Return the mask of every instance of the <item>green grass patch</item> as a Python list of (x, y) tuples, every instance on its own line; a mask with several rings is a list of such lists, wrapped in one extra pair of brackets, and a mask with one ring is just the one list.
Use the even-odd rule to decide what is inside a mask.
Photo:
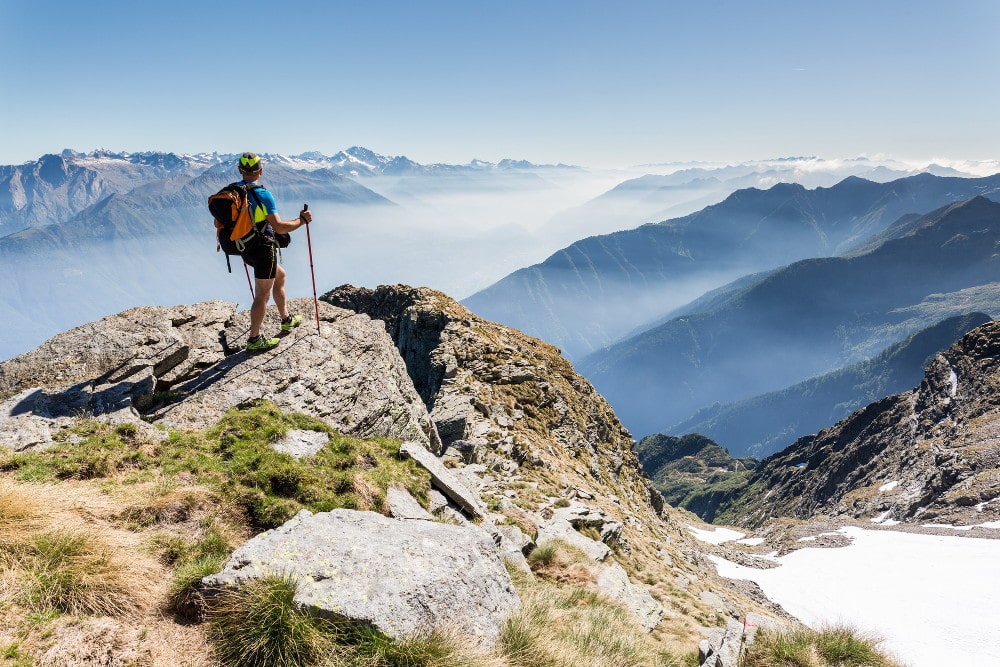
[[(338, 508), (387, 511), (386, 490), (390, 485), (401, 485), (417, 498), (425, 501), (430, 475), (411, 460), (398, 456), (399, 442), (385, 437), (363, 440), (339, 434), (319, 420), (306, 415), (282, 412), (271, 402), (263, 402), (228, 412), (217, 425), (203, 432), (171, 433), (165, 441), (145, 440), (135, 425), (112, 426), (93, 420), (84, 420), (60, 435), (58, 445), (46, 450), (5, 456), (0, 462), (0, 468), (22, 481), (53, 481), (67, 479), (113, 478), (124, 484), (150, 480), (155, 474), (171, 478), (183, 475), (221, 494), (223, 501), (236, 504), (256, 530), (278, 527), (302, 509), (325, 511)], [(329, 444), (310, 458), (299, 460), (272, 449), (291, 429), (318, 431), (329, 435)], [(157, 521), (157, 517), (138, 510), (125, 520), (140, 529)]]

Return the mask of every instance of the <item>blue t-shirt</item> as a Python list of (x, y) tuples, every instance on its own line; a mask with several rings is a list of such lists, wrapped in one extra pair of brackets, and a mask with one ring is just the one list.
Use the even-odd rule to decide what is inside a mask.
[[(272, 194), (265, 188), (260, 186), (252, 191), (251, 197), (256, 197), (260, 204), (254, 207), (254, 223), (256, 224), (265, 221), (268, 215), (272, 213), (277, 213), (276, 203)], [(239, 185), (247, 185), (257, 182), (250, 182), (243, 180)]]

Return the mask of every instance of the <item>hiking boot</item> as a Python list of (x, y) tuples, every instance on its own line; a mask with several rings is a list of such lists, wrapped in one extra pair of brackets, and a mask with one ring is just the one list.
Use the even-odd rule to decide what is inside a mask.
[(281, 331), (286, 332), (291, 330), (301, 324), (302, 320), (301, 315), (289, 315), (289, 316), (281, 320)]
[(280, 343), (280, 338), (265, 338), (262, 334), (254, 337), (249, 338), (246, 345), (246, 350), (250, 352), (266, 351), (275, 347)]

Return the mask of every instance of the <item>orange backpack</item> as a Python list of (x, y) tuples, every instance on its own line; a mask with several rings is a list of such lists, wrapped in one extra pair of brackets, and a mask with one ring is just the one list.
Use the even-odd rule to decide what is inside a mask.
[(246, 247), (258, 241), (259, 234), (254, 222), (254, 208), (261, 203), (253, 192), (262, 186), (254, 184), (231, 183), (208, 198), (208, 207), (214, 218), (214, 224), (217, 231), (217, 250), (221, 249), (227, 255), (239, 255)]

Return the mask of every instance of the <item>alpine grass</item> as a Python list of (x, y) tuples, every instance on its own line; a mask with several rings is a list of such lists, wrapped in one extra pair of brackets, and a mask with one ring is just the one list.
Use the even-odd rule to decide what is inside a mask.
[(239, 588), (221, 593), (211, 604), (208, 613), (208, 635), (213, 644), (216, 657), (223, 667), (279, 666), (286, 667), (307, 667), (318, 664), (321, 659), (331, 653), (334, 647), (331, 634), (325, 626), (325, 622), (302, 612), (294, 602), (296, 582), (287, 576), (275, 575), (245, 582)]
[(881, 640), (874, 636), (843, 626), (834, 626), (817, 630), (803, 628), (781, 631), (762, 628), (756, 635), (753, 643), (748, 646), (740, 661), (740, 667), (900, 667), (897, 663), (880, 650)]

